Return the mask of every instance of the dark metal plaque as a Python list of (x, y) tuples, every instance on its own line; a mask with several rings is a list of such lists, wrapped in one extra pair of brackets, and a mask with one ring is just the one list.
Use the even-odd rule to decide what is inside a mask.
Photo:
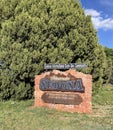
[(60, 81), (54, 80), (50, 80), (46, 78), (42, 78), (40, 81), (40, 90), (45, 91), (55, 91), (70, 92), (84, 92), (84, 88), (82, 82), (82, 80), (81, 79), (73, 80)]

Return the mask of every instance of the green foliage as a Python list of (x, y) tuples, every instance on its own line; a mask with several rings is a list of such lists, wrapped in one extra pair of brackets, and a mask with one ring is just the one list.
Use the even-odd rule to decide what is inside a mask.
[[(78, 0), (44, 0), (23, 0), (18, 1), (16, 0), (0, 0), (0, 9), (2, 13), (0, 13), (1, 17), (0, 26), (0, 60), (4, 62), (4, 68), (1, 72), (0, 77), (0, 82), (1, 86), (0, 93), (0, 99), (7, 99), (11, 98), (18, 99), (24, 99), (33, 97), (33, 90), (34, 76), (44, 71), (43, 68), (44, 63), (69, 63), (71, 62), (84, 63), (88, 64), (88, 68), (82, 71), (85, 73), (93, 74), (93, 83), (94, 81), (93, 90), (97, 91), (100, 86), (102, 86), (103, 80), (102, 81), (103, 75), (103, 71), (105, 67), (105, 60), (106, 60), (104, 52), (102, 48), (98, 43), (98, 38), (97, 40), (96, 32), (92, 24), (90, 16), (85, 16), (84, 11), (78, 1)], [(8, 72), (8, 76), (5, 75), (7, 70)]]
[(108, 60), (107, 64), (108, 62), (108, 68), (109, 70), (107, 74), (109, 76), (108, 81), (109, 83), (113, 84), (113, 49), (105, 47), (104, 46), (104, 50), (106, 54)]
[(107, 58), (106, 68), (104, 70), (104, 74), (103, 78), (104, 82), (102, 83), (107, 84), (111, 81), (110, 80), (112, 75), (112, 63), (111, 59), (109, 59)]
[(104, 47), (104, 51), (105, 51), (107, 57), (109, 57), (112, 61), (113, 63), (113, 49), (106, 47)]

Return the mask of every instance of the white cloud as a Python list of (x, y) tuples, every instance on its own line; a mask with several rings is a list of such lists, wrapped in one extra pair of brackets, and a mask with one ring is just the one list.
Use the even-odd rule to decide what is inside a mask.
[(86, 15), (92, 15), (94, 17), (100, 16), (100, 13), (93, 9), (86, 9), (85, 11)]
[(101, 13), (102, 12), (99, 12), (93, 9), (86, 9), (85, 11), (86, 15), (91, 15), (92, 17), (92, 21), (96, 29), (110, 30), (113, 30), (113, 19), (108, 17), (109, 18), (104, 18)]

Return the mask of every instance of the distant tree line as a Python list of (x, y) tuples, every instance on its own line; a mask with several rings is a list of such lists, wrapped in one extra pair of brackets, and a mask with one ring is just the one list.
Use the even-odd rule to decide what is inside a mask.
[(93, 93), (96, 93), (103, 84), (103, 83), (107, 83), (109, 79), (112, 80), (109, 74), (111, 71), (111, 60), (107, 54), (106, 50), (98, 43), (97, 33), (92, 24), (90, 16), (86, 16), (78, 0), (17, 0), (1, 0), (0, 3), (0, 58), (2, 69), (0, 69), (0, 100), (4, 100), (13, 99), (18, 100), (29, 99), (33, 97), (34, 85), (34, 76), (43, 72), (44, 72), (44, 63), (86, 63), (89, 68), (80, 70), (85, 73), (91, 74), (93, 77)]
[(108, 83), (109, 83), (113, 84), (113, 49), (106, 47), (104, 47), (104, 50), (106, 54), (108, 67), (109, 70), (107, 74), (109, 76), (107, 82)]

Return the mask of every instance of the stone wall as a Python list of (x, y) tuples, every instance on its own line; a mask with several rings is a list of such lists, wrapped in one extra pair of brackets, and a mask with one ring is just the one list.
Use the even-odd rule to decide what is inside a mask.
[[(70, 69), (70, 70), (62, 72), (62, 71), (55, 70), (43, 73), (40, 75), (35, 76), (35, 88), (34, 95), (35, 99), (34, 106), (41, 107), (55, 108), (56, 109), (71, 112), (87, 113), (91, 113), (92, 111), (92, 76), (90, 75), (79, 72), (78, 72), (75, 70)], [(77, 92), (65, 91), (67, 92), (61, 91), (42, 91), (40, 88), (40, 82), (42, 78), (46, 78), (52, 80), (72, 80), (81, 79), (84, 88), (84, 92)]]

